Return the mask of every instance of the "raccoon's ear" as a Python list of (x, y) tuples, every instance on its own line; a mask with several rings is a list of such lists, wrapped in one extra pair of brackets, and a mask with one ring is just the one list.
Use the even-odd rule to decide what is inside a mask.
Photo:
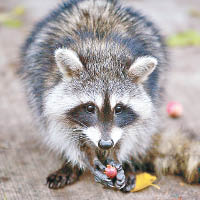
[(78, 75), (80, 71), (84, 70), (83, 69), (83, 66), (77, 54), (72, 50), (65, 48), (60, 48), (55, 51), (55, 60), (58, 67), (60, 71), (65, 76), (63, 77), (70, 78), (74, 76), (74, 75)]
[(157, 59), (155, 57), (149, 56), (141, 56), (143, 57), (138, 57), (130, 67), (128, 71), (128, 75), (134, 80), (134, 82), (140, 83), (146, 80), (149, 75), (153, 72), (156, 67), (158, 63)]

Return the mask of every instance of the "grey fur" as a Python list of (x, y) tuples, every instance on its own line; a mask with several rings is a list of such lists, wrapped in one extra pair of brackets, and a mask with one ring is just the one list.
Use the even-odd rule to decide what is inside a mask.
[[(151, 137), (157, 130), (156, 110), (159, 109), (161, 86), (159, 82), (165, 67), (167, 59), (165, 46), (162, 38), (153, 24), (145, 17), (130, 8), (122, 7), (117, 1), (111, 0), (78, 0), (66, 2), (36, 26), (33, 32), (28, 39), (22, 50), (22, 65), (21, 74), (24, 81), (30, 104), (43, 131), (45, 140), (52, 150), (64, 155), (64, 158), (81, 167), (86, 167), (85, 160), (88, 154), (80, 149), (81, 143), (86, 141), (92, 152), (96, 147), (83, 133), (89, 127), (81, 127), (70, 122), (70, 119), (66, 119), (65, 115), (67, 111), (80, 104), (79, 100), (83, 97), (95, 101), (96, 96), (104, 98), (107, 94), (110, 98), (113, 94), (116, 98), (123, 98), (129, 102), (137, 102), (140, 117), (135, 123), (123, 128), (123, 134), (119, 142), (121, 149), (116, 149), (117, 156), (120, 162), (129, 161), (131, 155), (137, 159), (147, 151), (151, 146), (152, 141)], [(59, 69), (56, 63), (54, 55), (56, 50), (60, 48), (72, 50), (78, 55), (78, 58), (84, 67), (76, 76), (72, 76), (70, 82)], [(138, 58), (145, 56), (153, 57), (158, 61), (157, 68), (149, 75), (148, 79), (140, 83), (134, 82), (128, 71), (130, 67)], [(69, 100), (66, 103), (61, 101), (65, 98)], [(71, 148), (76, 152), (71, 153)], [(143, 115), (143, 107), (146, 108)]]

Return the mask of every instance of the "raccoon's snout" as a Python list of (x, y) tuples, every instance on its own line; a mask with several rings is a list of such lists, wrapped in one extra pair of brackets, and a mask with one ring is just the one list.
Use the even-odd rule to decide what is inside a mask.
[(114, 145), (114, 143), (112, 139), (110, 140), (106, 140), (100, 139), (102, 140), (99, 140), (98, 144), (99, 148), (106, 150), (107, 150), (113, 147)]

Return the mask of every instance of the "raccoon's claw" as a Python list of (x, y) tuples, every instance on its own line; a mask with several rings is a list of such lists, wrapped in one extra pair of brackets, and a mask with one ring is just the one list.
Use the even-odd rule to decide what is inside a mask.
[(120, 190), (123, 192), (130, 192), (135, 186), (135, 182), (136, 180), (135, 175), (131, 174), (128, 174), (130, 175), (126, 177), (126, 181), (125, 186)]
[(112, 180), (108, 178), (105, 174), (98, 170), (95, 170), (94, 174), (95, 178), (95, 181), (104, 185), (108, 187), (114, 187)]

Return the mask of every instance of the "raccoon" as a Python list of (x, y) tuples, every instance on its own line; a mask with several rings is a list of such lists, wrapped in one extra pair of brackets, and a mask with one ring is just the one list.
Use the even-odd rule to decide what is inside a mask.
[[(138, 163), (142, 166), (150, 166), (157, 174), (164, 173), (182, 174), (188, 182), (198, 182), (199, 177), (198, 168), (200, 164), (200, 156), (196, 153), (200, 152), (200, 142), (189, 140), (183, 133), (161, 132), (159, 112), (162, 101), (163, 78), (166, 74), (168, 58), (166, 48), (163, 39), (155, 25), (140, 13), (129, 7), (124, 7), (116, 0), (68, 0), (37, 24), (33, 31), (23, 46), (21, 59), (22, 63), (21, 74), (25, 87), (29, 103), (32, 109), (44, 141), (50, 149), (62, 157), (64, 163), (61, 168), (47, 177), (48, 188), (56, 189), (75, 182), (85, 170), (89, 170), (94, 176), (96, 181), (104, 185), (128, 192), (134, 188), (135, 182), (135, 170)], [(108, 164), (115, 166), (118, 173), (115, 179), (110, 179), (103, 172)]]

